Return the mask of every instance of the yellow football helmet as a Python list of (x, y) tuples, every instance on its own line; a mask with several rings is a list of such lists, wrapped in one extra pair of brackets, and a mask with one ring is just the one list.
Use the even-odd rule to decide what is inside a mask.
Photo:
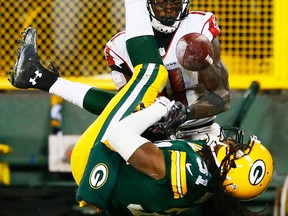
[[(267, 187), (268, 187), (273, 175), (274, 167), (273, 160), (271, 155), (267, 148), (258, 140), (256, 136), (251, 136), (249, 141), (247, 145), (238, 142), (230, 145), (220, 141), (220, 146), (218, 143), (218, 149), (213, 152), (215, 161), (218, 167), (220, 167), (222, 172), (226, 174), (226, 177), (223, 183), (226, 191), (233, 197), (242, 200), (250, 200), (255, 198), (265, 191)], [(241, 145), (246, 147), (244, 148), (240, 148), (233, 153), (232, 152), (232, 145)], [(223, 165), (224, 159), (228, 165), (227, 173), (223, 172), (224, 170), (225, 162)]]

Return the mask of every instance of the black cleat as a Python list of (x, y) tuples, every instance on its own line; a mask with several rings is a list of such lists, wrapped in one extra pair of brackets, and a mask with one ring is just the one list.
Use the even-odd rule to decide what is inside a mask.
[(47, 91), (51, 85), (45, 84), (51, 80), (53, 84), (59, 75), (53, 74), (48, 70), (41, 65), (37, 50), (36, 43), (36, 29), (30, 27), (25, 30), (23, 34), (23, 38), (19, 40), (20, 45), (17, 51), (17, 55), (16, 62), (13, 69), (7, 73), (9, 75), (8, 79), (13, 86), (21, 89), (36, 88)]
[(19, 88), (27, 89), (28, 88), (32, 88), (37, 82), (37, 78), (42, 76), (42, 73), (38, 69), (40, 63), (37, 51), (36, 44), (36, 29), (30, 27), (25, 30), (23, 34), (23, 38), (19, 40), (20, 45), (17, 51), (17, 55), (16, 62), (13, 69), (9, 73), (8, 79), (13, 86)]

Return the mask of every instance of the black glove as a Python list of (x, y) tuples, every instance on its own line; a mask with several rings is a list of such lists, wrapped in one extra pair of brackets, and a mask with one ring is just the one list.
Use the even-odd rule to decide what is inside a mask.
[(170, 109), (167, 115), (163, 117), (160, 121), (154, 124), (154, 127), (157, 128), (164, 130), (170, 129), (174, 129), (178, 128), (181, 124), (185, 122), (187, 118), (187, 110), (185, 105), (178, 101), (175, 102), (175, 103)]

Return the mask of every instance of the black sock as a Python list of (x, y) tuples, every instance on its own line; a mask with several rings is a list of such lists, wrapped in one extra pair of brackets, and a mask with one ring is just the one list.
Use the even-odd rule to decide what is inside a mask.
[(38, 72), (36, 73), (35, 71), (35, 77), (33, 77), (29, 79), (34, 79), (35, 85), (34, 83), (33, 88), (36, 88), (41, 90), (46, 91), (48, 92), (50, 88), (56, 81), (58, 77), (58, 74), (52, 72), (47, 69), (40, 64), (38, 65), (37, 66)]

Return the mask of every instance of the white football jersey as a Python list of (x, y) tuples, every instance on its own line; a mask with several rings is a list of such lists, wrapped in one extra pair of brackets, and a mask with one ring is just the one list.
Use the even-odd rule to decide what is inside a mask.
[[(189, 71), (183, 68), (179, 63), (176, 57), (176, 45), (179, 39), (186, 34), (194, 32), (203, 34), (211, 41), (220, 34), (220, 30), (216, 23), (216, 19), (213, 13), (200, 11), (191, 11), (185, 19), (179, 23), (179, 26), (171, 36), (168, 46), (164, 47), (159, 46), (159, 52), (166, 67), (169, 75), (167, 84), (162, 95), (164, 95), (171, 100), (180, 101), (185, 105), (194, 103), (203, 93), (203, 91), (199, 91), (199, 87), (204, 85), (198, 80), (198, 71)], [(131, 77), (133, 71), (133, 67), (128, 54), (126, 47), (125, 33), (124, 31), (117, 34), (107, 42), (105, 49), (105, 57), (112, 71), (111, 72), (112, 79), (118, 89), (119, 89), (127, 83), (126, 76)], [(188, 127), (200, 125), (209, 121), (215, 118), (215, 116), (207, 118), (194, 120), (190, 120), (182, 125), (180, 127)], [(141, 51), (141, 47), (139, 47), (139, 51)]]

